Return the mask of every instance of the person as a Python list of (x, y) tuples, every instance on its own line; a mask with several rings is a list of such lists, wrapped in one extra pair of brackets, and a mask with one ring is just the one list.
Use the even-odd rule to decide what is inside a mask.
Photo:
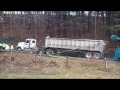
[(6, 45), (4, 42), (2, 45), (2, 49), (6, 50), (5, 49)]

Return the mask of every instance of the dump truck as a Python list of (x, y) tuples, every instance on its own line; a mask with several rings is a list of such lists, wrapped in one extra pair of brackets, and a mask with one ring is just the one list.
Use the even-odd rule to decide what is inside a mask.
[(39, 54), (42, 55), (43, 53), (49, 55), (53, 55), (57, 53), (67, 52), (68, 51), (78, 52), (79, 53), (81, 57), (92, 58), (100, 59), (104, 54), (104, 50), (106, 45), (107, 45), (108, 42), (103, 40), (99, 40), (85, 39), (77, 39), (61, 38), (52, 38), (48, 36), (47, 38), (46, 36), (45, 43), (44, 51), (43, 49), (39, 51)]
[(101, 58), (104, 54), (104, 50), (106, 45), (107, 45), (108, 42), (103, 40), (99, 40), (85, 39), (77, 39), (61, 38), (55, 38), (48, 36), (45, 39), (45, 46), (41, 48), (38, 48), (37, 45), (37, 40), (35, 39), (29, 38), (27, 39), (23, 42), (18, 42), (17, 49), (18, 50), (34, 50), (40, 55), (45, 54), (49, 55), (53, 55), (61, 53), (70, 51), (77, 52), (78, 52), (81, 57), (84, 57), (89, 58), (93, 57), (97, 59)]

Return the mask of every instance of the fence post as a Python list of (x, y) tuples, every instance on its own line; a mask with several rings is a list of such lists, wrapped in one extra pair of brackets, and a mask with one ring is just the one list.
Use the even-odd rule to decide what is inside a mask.
[(68, 57), (66, 57), (65, 68), (68, 69), (70, 68), (68, 60)]
[(68, 57), (66, 57), (66, 66), (68, 66)]
[(105, 60), (105, 69), (109, 68), (108, 67), (106, 57)]
[(36, 50), (35, 52), (35, 62), (36, 60)]
[(10, 60), (11, 62), (12, 56), (12, 50), (11, 48)]

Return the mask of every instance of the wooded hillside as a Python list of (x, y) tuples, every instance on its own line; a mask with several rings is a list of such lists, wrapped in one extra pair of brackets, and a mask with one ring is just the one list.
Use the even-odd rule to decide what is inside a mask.
[(0, 11), (0, 40), (3, 39), (10, 37), (14, 39), (13, 44), (16, 46), (17, 43), (26, 39), (27, 38), (36, 38), (38, 41), (38, 45), (39, 47), (44, 46), (45, 37), (49, 35), (49, 36), (54, 37), (70, 38), (89, 39), (100, 39), (109, 41), (109, 43), (107, 46), (106, 51), (110, 52), (114, 51), (115, 47), (120, 45), (120, 42), (118, 41), (112, 41), (111, 39), (111, 35), (113, 34), (117, 34), (115, 35), (120, 36), (120, 11)]

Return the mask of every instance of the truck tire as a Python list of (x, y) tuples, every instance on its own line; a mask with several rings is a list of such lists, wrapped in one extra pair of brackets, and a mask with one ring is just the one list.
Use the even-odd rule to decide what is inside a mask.
[(85, 57), (89, 59), (92, 58), (92, 52), (86, 52), (85, 55)]
[(54, 53), (55, 52), (51, 49), (46, 49), (46, 54), (49, 55), (53, 55)]
[(43, 50), (39, 50), (39, 54), (40, 56), (44, 54), (45, 51)]
[(95, 52), (93, 55), (93, 58), (98, 59), (102, 58), (101, 57), (101, 54), (99, 52)]
[(22, 51), (21, 47), (17, 47), (18, 52), (19, 51)]

